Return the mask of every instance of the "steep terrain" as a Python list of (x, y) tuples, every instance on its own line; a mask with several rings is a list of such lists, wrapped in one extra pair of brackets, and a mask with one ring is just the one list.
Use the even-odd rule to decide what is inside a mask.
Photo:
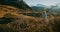
[[(9, 3), (6, 3), (4, 2), (0, 5), (0, 32), (56, 32), (56, 31), (59, 32), (59, 30), (58, 30), (59, 28), (57, 28), (60, 25), (59, 23), (60, 23), (59, 21), (60, 21), (60, 16), (58, 17), (58, 16), (50, 15), (50, 16), (48, 16), (48, 19), (49, 19), (49, 23), (47, 24), (44, 22), (44, 18), (43, 17), (32, 17), (32, 16), (26, 16), (26, 15), (24, 15), (22, 13), (30, 13), (32, 11), (28, 5), (26, 5), (24, 2), (18, 2), (16, 3), (16, 2), (9, 2)], [(33, 14), (34, 16), (37, 16)], [(0, 0), (1, 1), (1, 0)], [(28, 15), (29, 15), (29, 14)], [(31, 14), (30, 14), (31, 15)], [(59, 24), (59, 25), (58, 24)]]
[(0, 5), (4, 5), (11, 6), (21, 9), (21, 11), (25, 13), (26, 12), (31, 12), (32, 11), (30, 7), (22, 0), (21, 1), (15, 0), (0, 0)]
[[(48, 25), (44, 24), (43, 21), (45, 19), (41, 18), (37, 18), (29, 16), (23, 15), (24, 14), (20, 14), (17, 12), (21, 10), (19, 9), (11, 6), (7, 6), (3, 5), (5, 6), (1, 5), (0, 8), (0, 32), (54, 32), (55, 31), (54, 28), (55, 30), (54, 25), (54, 20), (53, 19), (55, 18), (50, 17), (50, 21), (51, 21)], [(13, 12), (12, 13), (12, 11), (13, 11)]]

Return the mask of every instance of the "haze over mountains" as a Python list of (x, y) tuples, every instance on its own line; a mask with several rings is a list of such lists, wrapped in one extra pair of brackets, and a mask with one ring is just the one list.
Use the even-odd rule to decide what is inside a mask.
[(38, 4), (35, 6), (31, 6), (32, 10), (33, 10), (37, 12), (41, 12), (40, 11), (44, 10), (44, 8), (48, 7), (42, 4)]
[(47, 8), (49, 10), (47, 11), (51, 11), (49, 12), (57, 15), (60, 15), (60, 5), (58, 4), (50, 6), (46, 6), (42, 4), (38, 4), (35, 6), (31, 6), (32, 10), (37, 11), (35, 12), (39, 12), (43, 10), (45, 9), (43, 8)]

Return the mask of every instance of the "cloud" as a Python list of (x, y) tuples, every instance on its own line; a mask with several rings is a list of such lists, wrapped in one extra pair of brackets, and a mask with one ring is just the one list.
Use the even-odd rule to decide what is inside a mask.
[(60, 1), (60, 0), (24, 0), (29, 6), (32, 5), (43, 4), (48, 6), (53, 5), (56, 3), (59, 3)]

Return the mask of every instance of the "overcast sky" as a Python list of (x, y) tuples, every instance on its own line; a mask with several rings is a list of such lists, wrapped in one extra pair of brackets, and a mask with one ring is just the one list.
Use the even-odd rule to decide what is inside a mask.
[(60, 3), (60, 0), (23, 0), (30, 6), (40, 4), (42, 4), (48, 6), (53, 5), (57, 3)]

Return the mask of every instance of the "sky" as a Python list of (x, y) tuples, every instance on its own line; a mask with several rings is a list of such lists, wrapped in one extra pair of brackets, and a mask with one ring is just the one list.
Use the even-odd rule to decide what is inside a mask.
[(42, 4), (48, 6), (54, 5), (60, 3), (60, 0), (23, 0), (30, 6), (34, 6), (32, 5), (36, 6), (38, 4)]

